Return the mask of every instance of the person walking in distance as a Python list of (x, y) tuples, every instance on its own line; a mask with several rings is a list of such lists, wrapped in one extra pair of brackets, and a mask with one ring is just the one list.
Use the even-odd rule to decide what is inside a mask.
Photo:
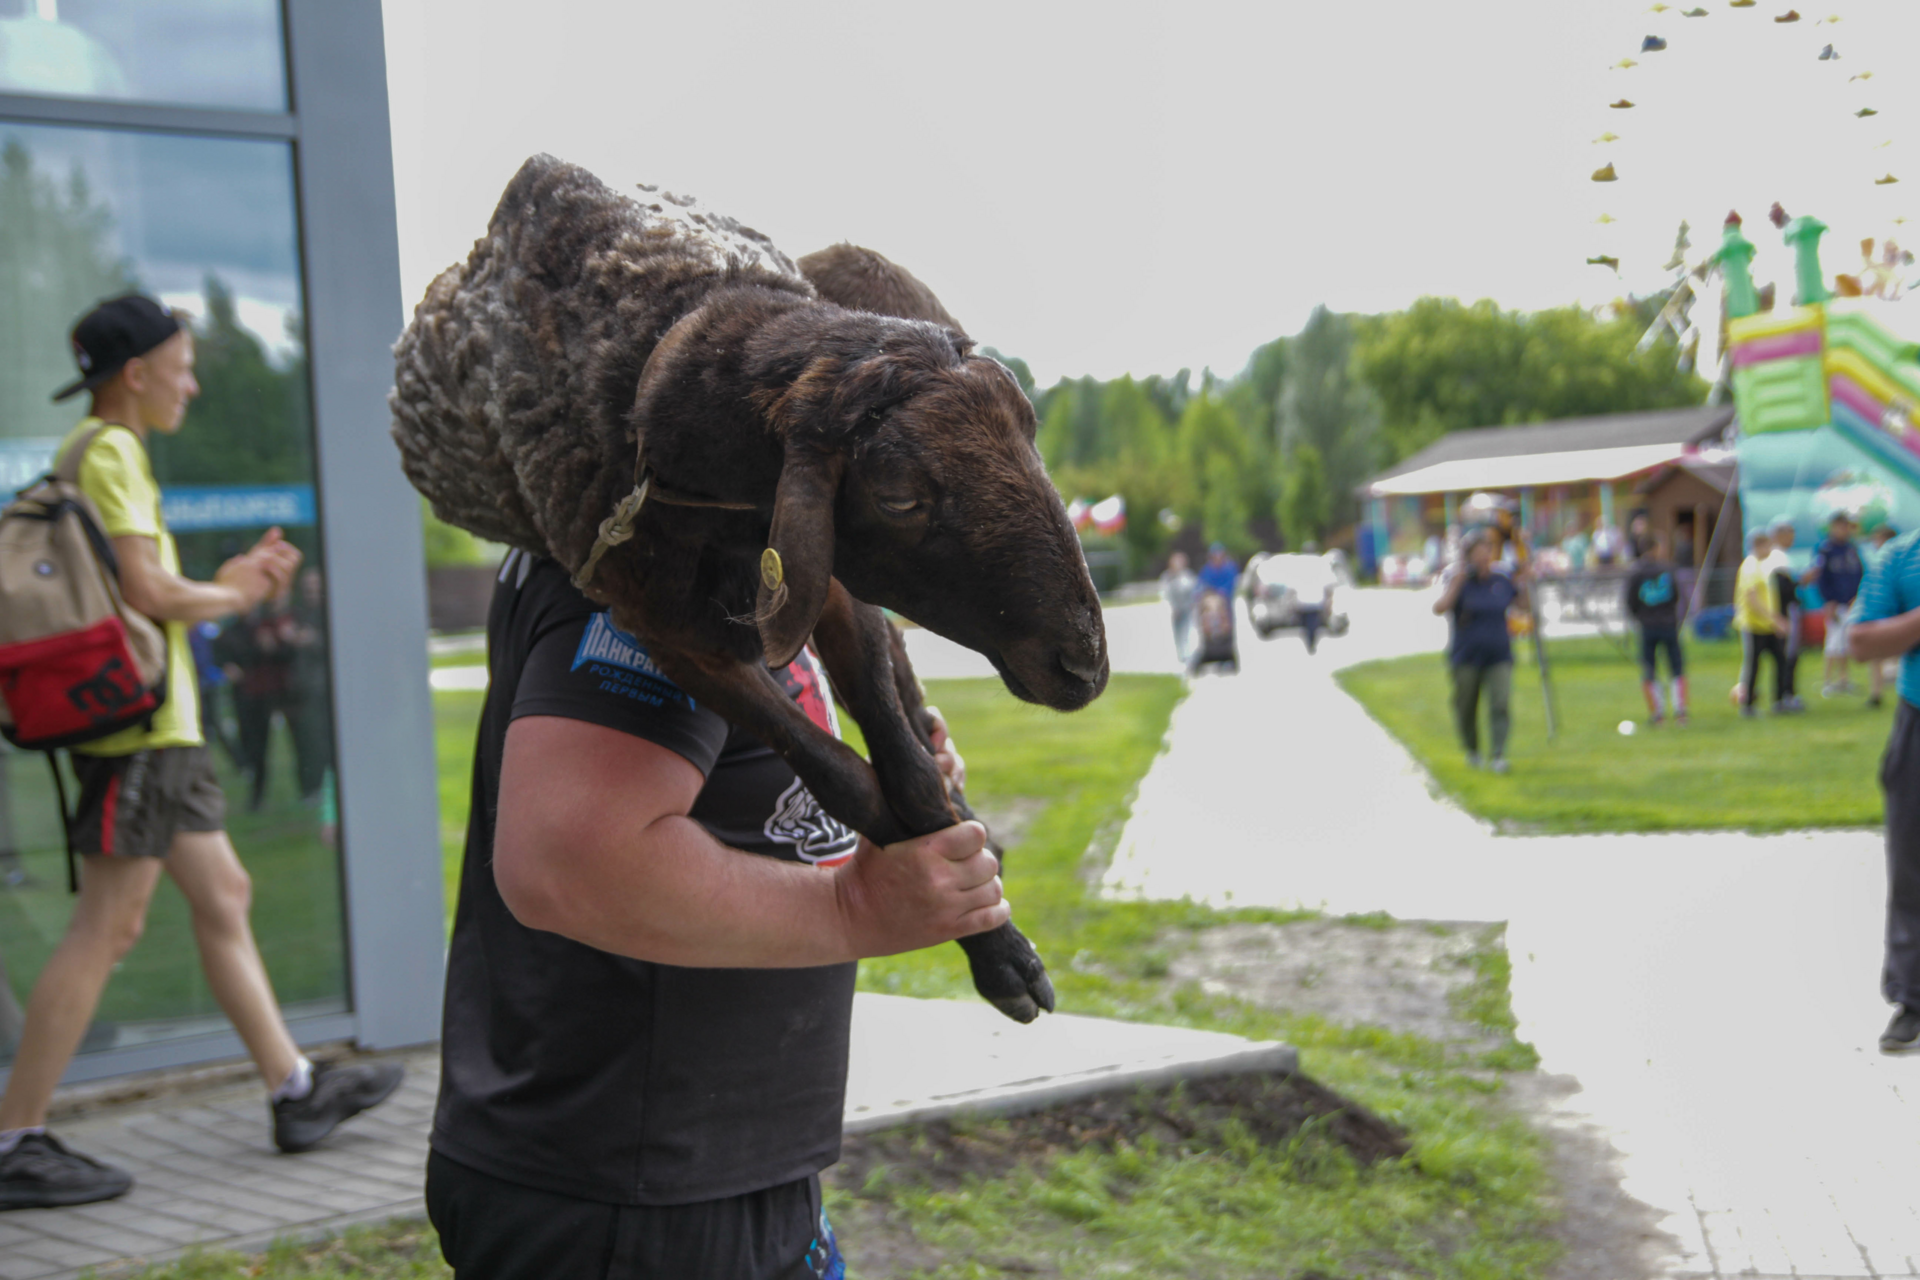
[(1828, 537), (1816, 548), (1809, 568), (1799, 582), (1814, 585), (1821, 595), (1825, 631), (1822, 695), (1828, 697), (1856, 691), (1849, 679), (1847, 629), (1852, 607), (1865, 575), (1865, 563), (1853, 539), (1854, 525), (1848, 513), (1838, 512), (1828, 520)]
[(1756, 713), (1759, 660), (1764, 655), (1772, 660), (1775, 686), (1774, 712), (1786, 712), (1787, 684), (1785, 632), (1789, 624), (1787, 616), (1781, 611), (1770, 559), (1773, 549), (1768, 531), (1756, 529), (1749, 536), (1750, 555), (1738, 567), (1735, 586), (1735, 627), (1742, 635), (1743, 657), (1741, 684), (1741, 716), (1752, 718)]
[(1160, 579), (1161, 596), (1171, 609), (1173, 632), (1177, 656), (1183, 666), (1188, 661), (1192, 647), (1192, 631), (1199, 580), (1191, 570), (1185, 553), (1176, 551), (1170, 556), (1167, 567)]
[(139, 936), (160, 873), (169, 873), (189, 904), (194, 938), (210, 989), (239, 1034), (268, 1088), (275, 1144), (288, 1152), (319, 1143), (339, 1122), (384, 1099), (401, 1081), (397, 1064), (321, 1067), (300, 1055), (278, 1008), (249, 923), (250, 882), (224, 829), (224, 800), (202, 735), (187, 624), (245, 612), (289, 584), (301, 557), (276, 528), (220, 567), (210, 583), (183, 578), (148, 460), (148, 438), (177, 431), (195, 394), (193, 335), (163, 305), (140, 295), (106, 301), (78, 321), (71, 338), (83, 375), (53, 398), (91, 392), (91, 412), (61, 443), (59, 454), (82, 449), (79, 485), (97, 507), (117, 559), (127, 604), (163, 624), (168, 644), (166, 700), (151, 722), (72, 749), (82, 792), (70, 835), (82, 862), (78, 897), (67, 932), (37, 977), (0, 1107), (0, 1208), (47, 1207), (108, 1199), (130, 1188), (131, 1176), (67, 1148), (44, 1127), (51, 1094), (87, 1030), (110, 972)]
[(1797, 536), (1792, 518), (1781, 516), (1772, 521), (1767, 528), (1771, 546), (1766, 566), (1778, 600), (1777, 611), (1785, 620), (1780, 632), (1783, 643), (1783, 695), (1776, 707), (1776, 711), (1786, 714), (1803, 712), (1806, 708), (1797, 693), (1797, 666), (1800, 654), (1803, 612), (1798, 595), (1799, 578), (1792, 569), (1789, 557)]
[[(1649, 726), (1661, 726), (1669, 710), (1676, 723), (1685, 724), (1688, 720), (1686, 679), (1680, 633), (1678, 576), (1667, 558), (1666, 534), (1650, 530), (1641, 533), (1641, 553), (1632, 566), (1625, 588), (1625, 607), (1640, 629), (1640, 655), (1643, 691), (1649, 710)], [(1657, 657), (1665, 652), (1670, 683), (1670, 697), (1664, 705), (1658, 680)]]
[(1880, 770), (1885, 807), (1888, 890), (1881, 992), (1895, 1012), (1878, 1041), (1882, 1052), (1903, 1053), (1920, 1049), (1920, 535), (1911, 532), (1892, 541), (1866, 575), (1849, 635), (1851, 657), (1870, 664), (1898, 657), (1897, 707)]
[(1453, 708), (1457, 731), (1470, 767), (1480, 768), (1479, 705), (1483, 692), (1487, 700), (1491, 752), (1487, 766), (1499, 775), (1509, 772), (1506, 750), (1510, 727), (1510, 706), (1513, 659), (1508, 621), (1509, 610), (1524, 599), (1523, 580), (1495, 563), (1494, 537), (1483, 528), (1470, 533), (1461, 541), (1461, 560), (1449, 568), (1433, 613), (1452, 618), (1452, 634), (1448, 657), (1453, 687)]

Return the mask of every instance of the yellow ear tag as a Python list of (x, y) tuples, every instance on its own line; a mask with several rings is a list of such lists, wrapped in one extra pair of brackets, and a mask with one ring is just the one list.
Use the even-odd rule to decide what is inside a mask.
[(760, 573), (763, 586), (770, 591), (779, 588), (784, 578), (784, 569), (780, 555), (775, 549), (768, 547), (763, 552), (760, 562)]

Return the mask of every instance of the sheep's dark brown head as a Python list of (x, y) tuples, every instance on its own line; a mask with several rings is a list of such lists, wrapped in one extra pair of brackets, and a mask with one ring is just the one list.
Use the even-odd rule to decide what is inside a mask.
[(810, 316), (803, 358), (775, 332), (764, 335), (756, 398), (784, 445), (784, 456), (758, 604), (759, 623), (769, 665), (789, 662), (810, 633), (835, 575), (860, 599), (889, 608), (988, 657), (1016, 697), (1066, 711), (1085, 706), (1103, 690), (1109, 675), (1103, 621), (1078, 540), (1034, 446), (1035, 415), (1012, 375), (996, 361), (972, 353), (970, 340), (944, 326), (837, 311)]

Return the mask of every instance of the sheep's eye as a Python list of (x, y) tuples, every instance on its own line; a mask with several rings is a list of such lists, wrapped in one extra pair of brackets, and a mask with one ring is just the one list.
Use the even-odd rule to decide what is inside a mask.
[(883, 509), (896, 514), (910, 514), (926, 505), (923, 500), (916, 498), (910, 498), (888, 499), (879, 499), (879, 504)]

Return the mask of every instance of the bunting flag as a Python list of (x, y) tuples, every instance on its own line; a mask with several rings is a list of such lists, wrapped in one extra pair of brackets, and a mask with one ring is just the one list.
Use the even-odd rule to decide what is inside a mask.
[[(1670, 35), (1644, 30), (1637, 52), (1643, 55), (1669, 50)], [(1589, 174), (1594, 183), (1611, 183), (1621, 180), (1615, 162), (1611, 160)], [(1836, 63), (1843, 60), (1843, 54), (1833, 42), (1823, 42), (1813, 56), (1821, 63)], [(1788, 26), (1803, 23), (1803, 16), (1795, 7), (1771, 15), (1773, 25)], [(1588, 264), (1607, 266), (1619, 272), (1619, 258), (1612, 252), (1594, 252), (1585, 259)], [(1901, 182), (1890, 170), (1879, 177), (1871, 177), (1870, 172), (1858, 175), (1862, 181), (1870, 180), (1875, 187), (1893, 187)], [(1860, 104), (1850, 113), (1858, 120), (1874, 119), (1882, 113), (1876, 106)], [(1811, 27), (1833, 26), (1842, 23), (1844, 14), (1834, 12), (1812, 20)], [(1678, 248), (1663, 269), (1688, 272), (1682, 249)], [(1875, 71), (1870, 67), (1848, 75), (1846, 84), (1865, 83), (1874, 79)], [(1708, 9), (1698, 4), (1677, 13), (1679, 17), (1690, 19), (1711, 16)], [(1627, 72), (1641, 66), (1633, 56), (1623, 56), (1609, 69)], [(1623, 96), (1607, 104), (1612, 111), (1634, 109), (1636, 100)], [(1595, 145), (1621, 142), (1620, 135), (1607, 129), (1592, 140)], [(1673, 6), (1657, 0), (1644, 12), (1663, 16), (1673, 10)], [(1759, 0), (1728, 0), (1729, 9), (1755, 9)], [(1608, 225), (1618, 220), (1603, 211), (1595, 219), (1596, 225)], [(1842, 284), (1843, 289), (1856, 282), (1865, 290), (1864, 278), (1848, 277)], [(1874, 145), (1875, 150), (1890, 148), (1895, 140), (1890, 138)], [(1904, 215), (1894, 216), (1889, 215), (1896, 225), (1903, 225), (1908, 219)], [(1702, 263), (1698, 270), (1711, 275), (1711, 265)]]

